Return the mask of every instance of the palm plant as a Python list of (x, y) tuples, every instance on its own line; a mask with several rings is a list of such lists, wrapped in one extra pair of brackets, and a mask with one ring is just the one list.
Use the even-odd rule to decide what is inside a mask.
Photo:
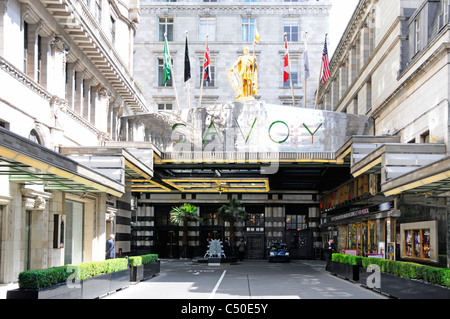
[(182, 206), (177, 207), (173, 207), (170, 213), (170, 221), (175, 225), (183, 227), (183, 238), (182, 245), (184, 249), (184, 253), (186, 257), (186, 254), (188, 243), (188, 221), (202, 221), (198, 213), (198, 207), (185, 202)]
[(235, 233), (235, 223), (241, 221), (246, 220), (247, 214), (244, 209), (241, 208), (241, 203), (233, 197), (229, 204), (221, 206), (218, 210), (217, 213), (219, 217), (230, 223), (230, 236), (231, 246), (234, 247), (236, 246)]

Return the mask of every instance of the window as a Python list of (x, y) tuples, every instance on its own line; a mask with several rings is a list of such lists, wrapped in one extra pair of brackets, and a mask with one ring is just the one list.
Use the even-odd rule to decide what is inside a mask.
[(171, 103), (158, 103), (158, 111), (167, 111), (167, 110), (171, 111), (173, 108), (173, 104)]
[(439, 28), (441, 28), (446, 25), (449, 21), (448, 22), (449, 8), (449, 0), (442, 0), (441, 5), (441, 12), (439, 16)]
[(286, 230), (298, 230), (298, 231), (307, 229), (306, 216), (304, 215), (286, 215)]
[[(164, 58), (158, 58), (158, 86), (163, 87), (172, 87), (172, 76), (164, 85), (163, 69), (164, 71)], [(171, 65), (173, 65), (173, 59), (171, 59)]]
[(23, 40), (24, 50), (24, 56), (23, 54), (24, 64), (23, 71), (26, 75), (27, 71), (27, 67), (28, 53), (28, 24), (27, 22), (23, 22), (23, 28), (24, 36)]
[(101, 4), (101, 0), (95, 0), (95, 17), (97, 20), (99, 24), (101, 24), (102, 8)]
[(110, 40), (113, 45), (115, 44), (115, 19), (112, 17), (110, 17)]
[(242, 41), (245, 42), (252, 42), (254, 41), (255, 23), (255, 19), (253, 18), (242, 18)]
[[(211, 81), (210, 83), (203, 79), (203, 86), (206, 87), (215, 87), (215, 67), (214, 65), (215, 59), (211, 58), (210, 61), (210, 68), (209, 66), (210, 73), (210, 77)], [(201, 58), (199, 62), (200, 67), (199, 68), (199, 78), (201, 79), (203, 74), (203, 70), (204, 58)], [(199, 82), (199, 87), (201, 86), (201, 82)]]
[(173, 18), (159, 18), (159, 41), (165, 41), (164, 35), (166, 32), (167, 36), (167, 40), (169, 41), (173, 41), (173, 32), (174, 22)]
[[(299, 61), (297, 60), (290, 59), (291, 71), (292, 83), (293, 87), (298, 87), (299, 80), (298, 82), (299, 75), (299, 71), (298, 73), (299, 67)], [(290, 89), (290, 79), (285, 82), (283, 82), (283, 87), (289, 87)], [(284, 71), (284, 67), (283, 65), (283, 69)]]
[(203, 2), (217, 2), (217, 0), (203, 0)]
[(420, 135), (420, 143), (430, 143), (430, 133), (431, 132), (427, 131), (426, 132)]
[(421, 259), (431, 259), (430, 238), (430, 229), (415, 229), (413, 230), (406, 230), (405, 235), (404, 256), (407, 257)]
[(420, 49), (420, 19), (418, 16), (415, 21), (415, 53), (417, 53)]
[(41, 54), (42, 48), (42, 39), (40, 35), (38, 35), (37, 38), (37, 60), (36, 81), (37, 83), (41, 83), (41, 79), (42, 63), (42, 52)]
[(246, 222), (246, 231), (249, 232), (263, 232), (264, 230), (264, 214), (260, 213), (262, 214), (248, 214), (248, 218)]
[(198, 40), (201, 41), (206, 41), (206, 36), (208, 33), (209, 39), (208, 37), (209, 41), (215, 41), (216, 25), (216, 18), (200, 18), (199, 21), (198, 36)]
[(40, 138), (36, 130), (33, 129), (30, 133), (28, 139), (38, 144), (42, 145), (41, 139)]
[(448, 23), (449, 5), (449, 0), (443, 0), (442, 3), (442, 7), (443, 23), (446, 24)]
[[(287, 35), (287, 41), (292, 42), (298, 42), (299, 40), (299, 32), (298, 19), (284, 19), (283, 23), (284, 27), (284, 31)], [(284, 34), (283, 36), (283, 41), (284, 39)]]
[(9, 130), (10, 125), (8, 124), (10, 123), (0, 119), (0, 127), (5, 128), (3, 129), (7, 129)]

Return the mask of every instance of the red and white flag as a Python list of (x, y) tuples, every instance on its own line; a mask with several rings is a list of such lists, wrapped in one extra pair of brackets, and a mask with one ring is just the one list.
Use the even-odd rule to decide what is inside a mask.
[(284, 66), (284, 82), (287, 82), (289, 79), (289, 56), (288, 47), (287, 38), (285, 35), (285, 49)]

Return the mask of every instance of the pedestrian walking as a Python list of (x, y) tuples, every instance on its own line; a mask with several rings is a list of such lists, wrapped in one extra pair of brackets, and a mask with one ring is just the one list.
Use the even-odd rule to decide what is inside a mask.
[(115, 257), (115, 237), (112, 233), (109, 238), (106, 242), (106, 250), (105, 255), (106, 259), (111, 259)]
[(332, 256), (332, 255), (334, 252), (334, 246), (333, 239), (329, 239), (329, 241), (325, 244), (324, 249), (324, 255), (326, 262), (326, 271), (329, 271), (330, 269), (330, 264)]

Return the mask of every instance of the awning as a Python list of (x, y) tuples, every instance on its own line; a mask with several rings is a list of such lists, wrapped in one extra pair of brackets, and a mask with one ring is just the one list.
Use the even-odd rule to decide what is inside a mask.
[(28, 184), (44, 185), (44, 189), (49, 190), (57, 190), (67, 192), (94, 193), (107, 193), (116, 196), (122, 196), (125, 192), (125, 185), (114, 180), (67, 157), (31, 141), (6, 129), (0, 128), (0, 175), (5, 175), (9, 176), (10, 181)]
[(381, 185), (382, 191), (386, 196), (396, 195), (403, 193), (419, 193), (423, 194), (432, 193), (441, 193), (450, 192), (450, 157), (447, 156), (443, 159), (417, 169), (405, 175), (392, 179)]
[(163, 181), (182, 192), (194, 192), (198, 193), (207, 192), (219, 193), (230, 192), (237, 192), (241, 193), (252, 192), (250, 193), (266, 192), (270, 191), (268, 178), (258, 178), (248, 179), (244, 178), (238, 179), (228, 179), (220, 178), (222, 179), (196, 178), (178, 178), (176, 179), (163, 179)]

